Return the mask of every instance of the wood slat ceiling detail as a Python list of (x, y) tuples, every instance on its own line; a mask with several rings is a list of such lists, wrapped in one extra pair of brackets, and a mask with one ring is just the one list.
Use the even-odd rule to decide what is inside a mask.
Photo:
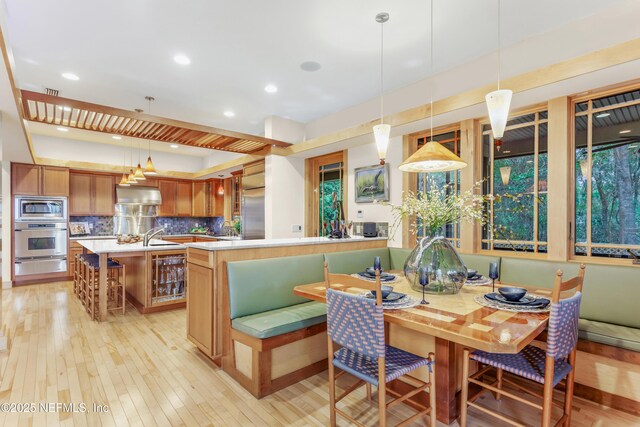
[(270, 146), (287, 147), (289, 143), (262, 137), (186, 122), (95, 104), (25, 90), (21, 90), (24, 118), (31, 121), (53, 125), (107, 133), (113, 135), (119, 135), (218, 150), (247, 154), (254, 153)]

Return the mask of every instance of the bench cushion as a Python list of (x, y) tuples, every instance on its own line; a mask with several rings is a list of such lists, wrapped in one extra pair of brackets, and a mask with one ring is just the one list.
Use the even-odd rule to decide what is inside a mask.
[(316, 302), (309, 302), (243, 317), (235, 318), (232, 322), (232, 328), (244, 333), (260, 339), (264, 339), (294, 331), (307, 327), (326, 322), (326, 308), (325, 304)]
[[(580, 313), (580, 318), (634, 328), (640, 328), (640, 317), (637, 313), (637, 301), (640, 301), (640, 286), (638, 286), (638, 269), (633, 267), (589, 264), (586, 268), (583, 296)], [(505, 283), (521, 284), (549, 288), (553, 287), (557, 270), (563, 270), (565, 280), (577, 275), (580, 263), (572, 262), (559, 262), (503, 257), (502, 260), (500, 280)]]
[(331, 273), (340, 274), (351, 274), (361, 272), (367, 267), (372, 267), (376, 256), (380, 256), (381, 266), (383, 270), (390, 270), (389, 248), (377, 248), (375, 249), (369, 249), (329, 253), (324, 255)]
[(493, 262), (497, 262), (499, 271), (501, 266), (501, 258), (497, 256), (487, 255), (472, 254), (468, 254), (460, 253), (460, 256), (465, 265), (469, 269), (476, 270), (480, 274), (488, 278), (489, 268), (489, 264)]
[(623, 348), (634, 351), (640, 352), (640, 329), (627, 327), (583, 319), (579, 319), (579, 337), (591, 341), (612, 346)]
[(324, 282), (324, 259), (322, 253), (312, 255), (306, 255), (232, 262), (227, 263), (230, 313), (231, 319), (252, 315), (307, 302), (308, 299), (294, 295), (293, 288), (298, 285), (320, 282)]
[(389, 247), (390, 265), (390, 270), (402, 271), (407, 258), (408, 258), (411, 253), (412, 249), (399, 248), (395, 248)]

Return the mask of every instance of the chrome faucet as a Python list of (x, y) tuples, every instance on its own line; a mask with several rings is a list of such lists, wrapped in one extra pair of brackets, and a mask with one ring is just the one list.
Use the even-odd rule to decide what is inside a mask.
[(231, 225), (230, 221), (226, 220), (225, 220), (223, 224), (222, 230), (227, 237), (233, 237), (237, 235), (236, 232), (235, 228)]
[(148, 231), (144, 234), (143, 242), (143, 246), (145, 247), (149, 246), (149, 241), (155, 237), (156, 236), (165, 232), (165, 228), (163, 227), (154, 231), (153, 229), (152, 229)]

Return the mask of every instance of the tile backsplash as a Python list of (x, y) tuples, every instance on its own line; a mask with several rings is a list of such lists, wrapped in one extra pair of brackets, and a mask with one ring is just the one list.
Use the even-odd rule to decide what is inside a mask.
[[(209, 227), (209, 230), (215, 234), (220, 233), (224, 222), (224, 217), (204, 217), (200, 218), (196, 217), (157, 217), (155, 220), (155, 227), (166, 227), (166, 234), (184, 234), (189, 232), (191, 228), (198, 226), (201, 227)], [(113, 217), (109, 216), (71, 216), (69, 222), (85, 222), (89, 223), (92, 230), (91, 235), (100, 236), (108, 236), (113, 235)]]

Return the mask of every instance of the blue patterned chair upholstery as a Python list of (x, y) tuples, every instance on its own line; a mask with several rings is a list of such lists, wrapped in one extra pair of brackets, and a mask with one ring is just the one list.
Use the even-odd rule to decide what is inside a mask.
[[(469, 352), (465, 349), (463, 376), (468, 381), (463, 381), (461, 427), (466, 425), (467, 406), (479, 408), (488, 414), (492, 412), (468, 400), (468, 382), (493, 390), (498, 400), (502, 394), (513, 397), (510, 393), (502, 391), (502, 382), (511, 382), (503, 378), (503, 371), (531, 380), (544, 385), (543, 406), (529, 401), (530, 406), (542, 410), (542, 427), (550, 426), (553, 388), (564, 379), (567, 379), (564, 413), (558, 424), (570, 425), (571, 405), (573, 389), (575, 358), (578, 339), (578, 326), (582, 296), (582, 287), (585, 268), (583, 264), (577, 277), (562, 283), (562, 272), (558, 271), (554, 288), (548, 326), (546, 350), (528, 344), (522, 351), (516, 354), (500, 354), (478, 351)], [(488, 386), (478, 378), (491, 367), (497, 370), (497, 380)], [(473, 360), (487, 366), (470, 377), (468, 376), (469, 360)], [(560, 293), (575, 289), (575, 293), (570, 297), (560, 300)]]
[[(331, 289), (328, 283), (337, 283), (346, 285), (350, 282), (357, 281), (357, 287), (376, 290), (380, 296), (380, 280), (374, 284), (356, 279), (347, 275), (328, 274), (327, 262), (325, 268), (327, 291), (327, 331), (328, 335), (331, 425), (335, 427), (336, 413), (354, 422), (358, 422), (336, 407), (336, 403), (362, 384), (367, 384), (367, 397), (370, 398), (372, 385), (378, 388), (379, 425), (386, 426), (386, 408), (405, 400), (394, 392), (395, 400), (386, 403), (386, 384), (422, 366), (428, 366), (431, 378), (432, 358), (425, 358), (385, 344), (384, 314), (381, 300), (376, 300)], [(431, 380), (427, 383), (416, 379), (411, 380), (418, 385), (407, 394), (430, 389), (430, 405), (417, 407), (418, 413), (407, 420), (416, 419), (424, 415), (430, 414), (431, 427), (435, 427), (435, 390), (431, 389)], [(339, 397), (335, 397), (335, 380), (343, 373), (348, 373), (361, 380), (348, 389)], [(334, 352), (334, 342), (342, 347)], [(335, 368), (342, 370), (341, 374), (335, 375)]]

